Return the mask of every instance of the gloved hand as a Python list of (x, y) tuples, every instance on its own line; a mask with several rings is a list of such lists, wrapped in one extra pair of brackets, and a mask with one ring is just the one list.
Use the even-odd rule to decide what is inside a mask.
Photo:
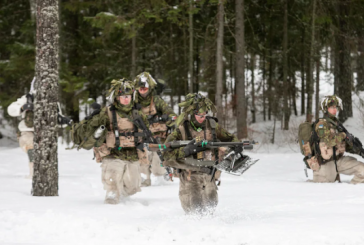
[(61, 116), (63, 115), (58, 114), (58, 124), (61, 125), (62, 128), (68, 126), (72, 126), (73, 120), (67, 117)]
[(165, 114), (161, 116), (160, 119), (161, 121), (166, 122), (167, 122), (169, 118), (168, 119), (168, 115)]
[(352, 144), (354, 141), (354, 136), (352, 134), (348, 134), (347, 136), (346, 134), (346, 141)]
[(35, 106), (31, 103), (27, 103), (22, 106), (22, 111), (29, 111), (27, 110), (32, 111), (33, 111), (34, 107)]
[(184, 150), (185, 156), (186, 157), (191, 156), (189, 155), (198, 154), (196, 153), (201, 152), (207, 150), (207, 148), (202, 147), (198, 145), (192, 144), (187, 144), (189, 145), (185, 146), (183, 150)]

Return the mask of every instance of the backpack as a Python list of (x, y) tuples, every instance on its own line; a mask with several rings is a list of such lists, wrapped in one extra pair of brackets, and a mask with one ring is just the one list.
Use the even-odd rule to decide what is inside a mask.
[[(99, 127), (99, 125), (105, 125), (105, 123), (103, 119), (100, 115), (101, 114), (97, 114), (92, 117), (93, 118), (86, 119), (82, 121), (79, 123), (75, 123), (72, 125), (71, 132), (71, 138), (74, 144), (75, 147), (76, 145), (78, 150), (81, 148), (88, 150), (92, 149), (93, 147), (97, 147), (101, 146), (101, 145), (106, 138), (106, 132), (107, 130), (104, 131), (100, 138), (96, 139), (93, 136), (95, 132)], [(94, 119), (92, 120), (89, 119)]]
[(307, 122), (302, 123), (299, 125), (298, 136), (298, 142), (300, 146), (301, 153), (302, 155), (307, 156), (312, 155), (311, 142), (311, 138), (313, 134), (313, 128), (315, 123)]

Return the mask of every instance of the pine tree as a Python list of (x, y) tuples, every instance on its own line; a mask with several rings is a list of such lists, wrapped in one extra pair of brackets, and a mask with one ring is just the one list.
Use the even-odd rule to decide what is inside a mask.
[(58, 166), (57, 143), (58, 134), (57, 127), (57, 107), (59, 87), (58, 84), (59, 76), (58, 72), (59, 66), (59, 35), (58, 24), (59, 20), (58, 5), (58, 0), (37, 0), (37, 34), (36, 45), (37, 49), (36, 56), (36, 83), (35, 88), (37, 92), (35, 97), (34, 130), (34, 173), (31, 193), (34, 196), (58, 196)]

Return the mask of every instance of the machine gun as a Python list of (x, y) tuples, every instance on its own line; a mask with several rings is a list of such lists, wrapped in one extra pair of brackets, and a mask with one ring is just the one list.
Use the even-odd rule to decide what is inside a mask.
[[(152, 144), (157, 144), (158, 146), (158, 139), (154, 138), (153, 135), (142, 119), (139, 115), (137, 117), (135, 114), (133, 122), (136, 126), (141, 129), (142, 129), (143, 138), (143, 142), (137, 145), (137, 149), (144, 151), (144, 147), (151, 143)], [(163, 177), (167, 180), (169, 180), (173, 181), (172, 176), (173, 178), (173, 175), (171, 170), (169, 167), (165, 167), (165, 168), (167, 172), (165, 176)], [(161, 166), (163, 166), (164, 159), (162, 154), (161, 150), (156, 150), (156, 151), (161, 162), (160, 163)]]
[(346, 128), (345, 128), (341, 122), (339, 122), (337, 128), (339, 132), (344, 132), (346, 135), (346, 140), (350, 142), (352, 142), (353, 146), (353, 151), (355, 154), (359, 154), (360, 156), (364, 158), (364, 151), (362, 143), (359, 139), (348, 132)]
[[(194, 139), (190, 141), (175, 141), (163, 144), (156, 144), (144, 143), (144, 145), (148, 150), (153, 151), (167, 151), (172, 150), (189, 145), (193, 144), (199, 147), (207, 149), (205, 150), (221, 147), (229, 147), (231, 150), (223, 159), (219, 164), (219, 159), (215, 159), (215, 162), (209, 167), (212, 167), (211, 174), (213, 179), (216, 171), (217, 170), (231, 174), (236, 175), (241, 175), (254, 164), (260, 159), (251, 159), (250, 157), (243, 154), (243, 150), (252, 150), (255, 144), (259, 143), (254, 141), (232, 142), (222, 142), (204, 141), (196, 142), (196, 139)], [(202, 166), (207, 166), (206, 161), (200, 161)]]

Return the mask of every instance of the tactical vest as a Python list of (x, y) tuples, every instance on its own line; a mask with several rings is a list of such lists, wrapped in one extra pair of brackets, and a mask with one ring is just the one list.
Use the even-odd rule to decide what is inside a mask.
[[(124, 148), (124, 147), (131, 148), (136, 147), (136, 143), (139, 142), (139, 137), (143, 137), (140, 129), (138, 130), (135, 125), (131, 122), (129, 118), (122, 118), (115, 111), (116, 117), (116, 122), (118, 129), (119, 135), (118, 140), (119, 138), (119, 147)], [(114, 120), (113, 119), (113, 114), (108, 106), (107, 110), (107, 114), (109, 118), (110, 124), (110, 128), (111, 130), (107, 132), (106, 139), (106, 146), (108, 149), (112, 148), (116, 148), (116, 140), (115, 132), (113, 124)], [(138, 149), (137, 152), (140, 163), (145, 164), (149, 164), (148, 158), (146, 150), (142, 151)], [(105, 152), (105, 146), (101, 146), (100, 149), (95, 150), (101, 152), (99, 153)]]
[[(189, 130), (188, 124), (190, 124), (190, 121), (185, 121), (185, 124), (178, 126), (182, 136), (182, 140), (189, 140), (196, 139), (198, 136), (202, 140), (215, 141), (217, 140), (216, 131), (215, 133), (216, 126), (216, 122), (214, 119), (210, 118), (206, 120), (206, 125), (205, 129), (198, 132), (194, 130)], [(202, 160), (195, 159), (193, 155), (185, 158), (184, 162), (191, 165), (196, 166), (213, 166), (215, 163), (215, 154), (213, 150), (207, 150), (203, 152), (200, 152), (204, 155)], [(220, 147), (218, 150), (219, 161), (220, 159), (221, 161), (226, 151), (226, 148)], [(190, 133), (190, 138), (189, 136)]]
[[(329, 146), (324, 142), (320, 140), (319, 144), (320, 152), (321, 152), (321, 156), (324, 161), (323, 163), (327, 162), (328, 161), (334, 160), (334, 156), (333, 147)], [(336, 151), (336, 155), (337, 159), (338, 159), (343, 156), (344, 153), (346, 148), (346, 144), (345, 141), (341, 141), (343, 142), (338, 142), (335, 147)], [(321, 118), (317, 123), (318, 124), (323, 123), (327, 123), (328, 126), (329, 124), (331, 137), (333, 137), (339, 134), (336, 125), (333, 124), (325, 119)]]
[[(165, 122), (160, 122), (156, 123), (150, 124), (150, 128), (149, 126), (150, 131), (154, 134), (155, 137), (165, 138), (167, 137), (166, 133), (167, 129)], [(141, 109), (142, 113), (147, 116), (153, 116), (157, 114), (157, 111), (154, 102), (154, 97), (152, 97), (151, 100), (151, 102), (149, 106), (143, 107)]]

